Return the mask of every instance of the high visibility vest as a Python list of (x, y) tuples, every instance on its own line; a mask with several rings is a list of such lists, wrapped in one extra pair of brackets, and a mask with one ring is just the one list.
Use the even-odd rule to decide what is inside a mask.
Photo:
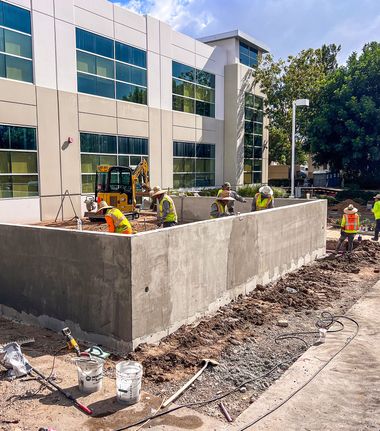
[(110, 217), (112, 220), (115, 228), (115, 232), (118, 233), (131, 233), (132, 235), (132, 228), (128, 220), (120, 210), (116, 208), (110, 208), (106, 213), (106, 217)]
[(376, 220), (380, 219), (380, 201), (375, 201), (372, 211)]
[(217, 198), (218, 197), (222, 194), (224, 190), (223, 189), (219, 189), (217, 194)]
[(264, 210), (268, 208), (268, 207), (272, 201), (272, 196), (271, 196), (268, 198), (266, 198), (262, 199), (262, 197), (261, 193), (257, 193), (255, 196), (256, 207), (256, 211)]
[(177, 215), (173, 200), (172, 200), (170, 196), (166, 195), (165, 195), (159, 203), (159, 218), (162, 219), (163, 215), (163, 204), (166, 200), (169, 204), (169, 212), (163, 222), (177, 222)]
[[(228, 209), (227, 205), (223, 206), (217, 199), (214, 203), (217, 207), (219, 216), (224, 213), (228, 214)], [(212, 218), (216, 218), (218, 217), (212, 216), (209, 217)]]
[(342, 221), (341, 226), (346, 233), (357, 233), (357, 232), (359, 228), (359, 217), (357, 213), (353, 214), (344, 214), (343, 217)]

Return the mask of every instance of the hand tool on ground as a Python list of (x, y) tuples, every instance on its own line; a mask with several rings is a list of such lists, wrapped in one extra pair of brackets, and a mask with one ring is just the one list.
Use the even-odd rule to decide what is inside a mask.
[(199, 377), (209, 365), (216, 366), (220, 364), (215, 360), (206, 358), (202, 360), (203, 367), (186, 383), (174, 394), (162, 404), (162, 408), (164, 408), (167, 406), (179, 397), (193, 382), (199, 378)]
[(36, 374), (48, 384), (50, 385), (62, 394), (74, 404), (74, 406), (81, 410), (83, 412), (89, 415), (92, 415), (93, 411), (88, 407), (82, 404), (78, 401), (70, 394), (64, 390), (45, 376), (40, 372), (33, 367), (32, 368), (30, 372)]
[(67, 341), (68, 348), (70, 349), (74, 349), (77, 355), (77, 356), (81, 356), (81, 352), (78, 344), (72, 335), (70, 330), (68, 327), (64, 327), (61, 332), (65, 337)]

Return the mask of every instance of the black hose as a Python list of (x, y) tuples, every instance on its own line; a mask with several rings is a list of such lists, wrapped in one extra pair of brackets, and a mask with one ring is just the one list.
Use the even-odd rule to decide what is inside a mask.
[[(261, 379), (266, 377), (283, 365), (299, 358), (304, 352), (292, 356), (292, 357), (277, 364), (267, 372), (257, 377), (251, 378), (242, 383), (238, 386), (216, 397), (209, 399), (180, 405), (153, 415), (144, 418), (134, 423), (121, 428), (116, 429), (113, 431), (123, 431), (140, 425), (146, 422), (166, 415), (181, 409), (186, 408), (197, 407), (219, 401), (240, 390), (240, 388)], [(322, 312), (321, 317), (316, 324), (319, 322), (328, 322), (328, 328), (334, 323), (339, 323), (343, 329), (344, 325), (342, 323), (336, 320), (337, 319), (342, 317), (352, 321), (357, 324), (357, 331), (352, 339), (356, 337), (359, 327), (356, 321), (350, 318), (343, 316), (333, 316), (328, 312)], [(321, 371), (325, 368), (330, 361), (346, 347), (350, 343), (346, 343), (324, 366), (320, 368), (316, 374), (307, 382), (303, 385), (295, 392), (291, 395), (294, 395), (302, 389)], [(304, 335), (305, 334), (319, 334), (319, 332), (313, 331), (308, 332), (290, 333), (293, 337), (288, 338), (294, 338), (298, 334)], [(309, 346), (301, 337), (296, 337), (305, 343), (308, 348)], [(280, 404), (274, 411), (286, 402), (286, 401)], [(265, 417), (265, 415), (257, 420), (257, 422)], [(244, 428), (237, 431), (242, 431), (248, 428)], [(280, 336), (275, 339), (279, 339), (282, 337)], [(329, 315), (332, 319), (328, 319)], [(336, 331), (328, 331), (331, 332), (338, 332)], [(249, 424), (249, 427), (254, 424)]]

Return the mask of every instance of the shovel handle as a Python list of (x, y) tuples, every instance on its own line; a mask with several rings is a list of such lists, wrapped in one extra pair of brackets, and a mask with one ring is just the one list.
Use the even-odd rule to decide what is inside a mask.
[(75, 401), (75, 404), (77, 408), (78, 408), (85, 413), (89, 415), (92, 415), (93, 413), (93, 411), (88, 407), (84, 405), (77, 401)]
[(162, 408), (164, 408), (174, 401), (201, 375), (208, 365), (207, 361), (202, 368), (187, 382), (175, 393), (168, 399), (162, 404)]

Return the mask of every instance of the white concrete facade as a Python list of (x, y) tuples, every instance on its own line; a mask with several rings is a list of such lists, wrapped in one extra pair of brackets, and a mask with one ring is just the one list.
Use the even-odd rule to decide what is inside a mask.
[[(33, 54), (33, 84), (0, 78), (0, 125), (23, 126), (36, 128), (38, 149), (39, 198), (9, 199), (0, 199), (0, 218), (2, 222), (15, 222), (13, 211), (27, 214), (24, 219), (19, 217), (17, 222), (55, 219), (63, 193), (68, 189), (72, 196), (75, 207), (80, 214), (82, 202), (80, 132), (147, 138), (149, 143), (149, 159), (151, 183), (167, 188), (173, 186), (173, 140), (215, 144), (215, 186), (219, 186), (226, 179), (237, 185), (242, 184), (243, 176), (236, 173), (243, 161), (236, 156), (231, 159), (230, 151), (226, 151), (225, 135), (229, 133), (230, 123), (225, 122), (226, 102), (225, 98), (226, 86), (225, 72), (227, 65), (239, 63), (238, 38), (203, 43), (186, 35), (176, 32), (167, 24), (149, 16), (141, 16), (105, 0), (13, 0), (5, 2), (31, 10)], [(147, 51), (147, 105), (139, 104), (80, 93), (77, 86), (76, 27)], [(206, 117), (172, 110), (172, 60), (177, 62), (215, 74), (215, 118)], [(65, 203), (62, 217), (69, 218), (73, 216), (71, 205)], [(268, 181), (264, 167), (262, 182)], [(66, 146), (69, 136), (74, 142)]]

